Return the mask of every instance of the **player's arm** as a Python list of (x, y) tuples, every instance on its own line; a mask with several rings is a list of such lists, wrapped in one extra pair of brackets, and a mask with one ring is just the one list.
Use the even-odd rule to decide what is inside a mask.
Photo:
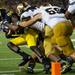
[(3, 22), (2, 25), (2, 29), (5, 34), (6, 38), (12, 38), (17, 37), (12, 35), (14, 35), (16, 31), (13, 30), (16, 30), (18, 28), (17, 25), (13, 25), (8, 23), (9, 22)]
[(70, 18), (69, 19), (72, 17), (75, 12), (75, 0), (69, 0), (69, 6), (65, 14), (66, 18)]
[(22, 22), (19, 22), (19, 24), (15, 26), (14, 25), (9, 27), (9, 29), (13, 32), (17, 31), (21, 29), (31, 25), (35, 23), (37, 21), (41, 19), (41, 14), (35, 14), (37, 15), (33, 16), (34, 17), (27, 20), (23, 20)]
[[(10, 38), (14, 38), (19, 36), (15, 35), (15, 32), (17, 31), (13, 31), (8, 27), (9, 28), (4, 28), (4, 30), (6, 38), (8, 38), (9, 39)], [(10, 24), (10, 26), (11, 26), (11, 25)]]
[(19, 26), (24, 27), (30, 26), (31, 25), (37, 21), (41, 19), (41, 14), (38, 14), (34, 16), (34, 17), (27, 21), (20, 22), (19, 25)]

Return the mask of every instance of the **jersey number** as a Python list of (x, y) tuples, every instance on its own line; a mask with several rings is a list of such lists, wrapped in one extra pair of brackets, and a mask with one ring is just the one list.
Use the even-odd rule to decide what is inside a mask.
[(45, 10), (47, 11), (45, 12), (47, 12), (51, 15), (58, 13), (59, 13), (60, 9), (56, 8), (49, 8)]

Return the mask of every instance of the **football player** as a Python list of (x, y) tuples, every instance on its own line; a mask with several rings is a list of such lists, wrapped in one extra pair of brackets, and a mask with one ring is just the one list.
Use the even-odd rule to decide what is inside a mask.
[[(37, 46), (37, 38), (38, 38), (37, 31), (34, 31), (35, 30), (29, 29), (29, 28), (26, 28), (27, 29), (27, 32), (19, 37), (17, 37), (17, 38), (10, 40), (10, 42), (7, 44), (9, 48), (16, 53), (24, 57), (24, 63), (27, 63), (27, 61), (29, 61), (32, 58), (23, 52), (20, 51), (20, 48), (18, 47), (21, 44), (25, 43), (26, 41), (27, 45), (28, 45), (28, 47), (30, 47), (37, 54), (38, 58), (40, 58), (40, 61), (44, 64), (45, 70), (46, 71), (46, 74), (49, 71), (50, 66), (49, 63), (47, 62), (46, 57), (42, 53), (38, 46)], [(22, 16), (22, 18), (26, 18), (24, 19), (24, 22), (26, 22), (26, 24), (32, 15), (31, 15), (32, 11), (31, 11), (31, 13)], [(18, 28), (24, 28), (23, 27), (19, 25), (17, 26)], [(16, 27), (15, 28), (13, 27), (13, 31), (15, 31)], [(25, 65), (22, 63), (19, 66)], [(33, 8), (29, 8), (33, 10)], [(28, 16), (27, 18), (26, 16)], [(25, 13), (22, 13), (25, 14)], [(26, 60), (28, 60), (26, 61)], [(26, 12), (27, 13), (27, 12)], [(30, 16), (29, 15), (30, 15)], [(11, 28), (11, 27), (10, 27)], [(11, 30), (12, 30), (12, 29)], [(18, 41), (17, 40), (18, 40)], [(25, 55), (26, 55), (26, 56)], [(24, 56), (25, 56), (25, 57)]]
[[(73, 45), (71, 41), (70, 36), (72, 35), (73, 29), (71, 22), (67, 20), (64, 14), (61, 10), (61, 8), (54, 6), (51, 7), (53, 8), (49, 8), (45, 6), (43, 9), (43, 7), (41, 8), (47, 12), (46, 14), (43, 10), (42, 12), (42, 14), (43, 12), (42, 17), (44, 16), (46, 18), (43, 18), (43, 21), (50, 27), (48, 31), (48, 27), (45, 32), (48, 32), (46, 34), (48, 37), (48, 33), (49, 34), (51, 38), (50, 42), (51, 41), (53, 40), (53, 44), (52, 42), (51, 45), (56, 43), (56, 44), (60, 46), (65, 56), (66, 54), (67, 58), (66, 60), (69, 62), (69, 66), (71, 66), (73, 62), (74, 59), (75, 61), (75, 53)], [(45, 39), (46, 42), (44, 44), (47, 42), (48, 43), (50, 43), (46, 40)], [(53, 11), (58, 11), (56, 13)], [(51, 33), (52, 31), (52, 35), (50, 34), (49, 33)], [(48, 44), (47, 47), (49, 47)], [(52, 10), (53, 9), (55, 10)]]

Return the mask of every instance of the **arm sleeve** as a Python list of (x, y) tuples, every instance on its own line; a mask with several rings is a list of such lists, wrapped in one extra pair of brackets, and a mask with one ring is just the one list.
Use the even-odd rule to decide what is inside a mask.
[(75, 12), (75, 0), (69, 0), (69, 4), (68, 11), (69, 12), (72, 14), (74, 14)]

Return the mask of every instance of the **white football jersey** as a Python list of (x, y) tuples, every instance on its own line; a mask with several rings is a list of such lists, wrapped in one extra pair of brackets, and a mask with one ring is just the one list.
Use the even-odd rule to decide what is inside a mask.
[(75, 0), (69, 0), (69, 4), (68, 11), (73, 14), (74, 12), (75, 14)]
[(32, 17), (33, 13), (30, 9), (29, 11), (26, 11), (21, 14), (20, 19), (22, 22), (23, 18)]
[(69, 0), (69, 3), (74, 3), (75, 1), (75, 0)]
[(42, 19), (43, 23), (44, 23), (51, 27), (52, 29), (57, 23), (67, 20), (65, 17), (65, 15), (61, 12), (60, 14), (60, 9), (62, 9), (56, 6), (52, 6), (50, 5), (48, 6), (41, 6), (39, 9), (35, 10), (34, 14), (41, 13), (42, 15)]
[[(29, 27), (34, 28), (38, 30), (42, 31), (44, 27), (44, 23), (42, 21), (38, 21)], [(26, 11), (23, 13), (22, 14), (20, 19), (22, 20), (24, 18), (31, 17), (32, 19), (34, 15), (33, 12), (35, 11), (29, 10), (27, 11)], [(35, 10), (36, 10), (36, 9), (35, 8)]]

